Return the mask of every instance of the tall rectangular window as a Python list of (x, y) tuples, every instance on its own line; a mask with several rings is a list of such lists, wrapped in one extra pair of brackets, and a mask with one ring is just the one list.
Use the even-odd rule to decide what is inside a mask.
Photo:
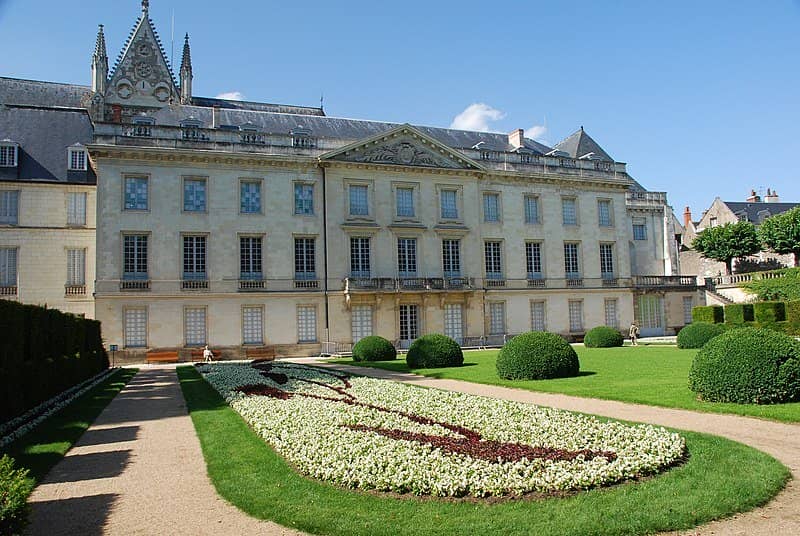
[(19, 191), (15, 190), (0, 190), (0, 224), (18, 225), (19, 200)]
[(146, 347), (147, 343), (147, 308), (126, 308), (124, 311), (124, 347), (129, 348)]
[(68, 171), (87, 171), (87, 153), (85, 149), (80, 148), (78, 149), (69, 149), (68, 160)]
[(544, 301), (531, 301), (531, 331), (546, 331), (546, 310)]
[(148, 279), (148, 235), (124, 235), (123, 240), (123, 279), (132, 280), (144, 280)]
[(312, 184), (298, 183), (294, 183), (294, 213), (297, 215), (314, 215), (314, 187)]
[(605, 321), (605, 325), (614, 328), (618, 328), (618, 299), (605, 299), (604, 304)]
[(240, 182), (240, 213), (245, 214), (260, 214), (262, 210), (261, 182), (253, 180), (244, 180)]
[(599, 226), (606, 227), (611, 227), (613, 224), (611, 206), (611, 200), (604, 200), (600, 199), (602, 200), (598, 200), (598, 222)]
[(489, 335), (500, 335), (506, 333), (505, 320), (505, 302), (491, 302), (489, 311), (490, 313), (490, 318)]
[(85, 273), (86, 249), (67, 249), (67, 279), (66, 284), (69, 286), (85, 285)]
[(604, 279), (612, 279), (615, 277), (614, 268), (614, 244), (608, 243), (600, 243), (600, 257), (601, 277)]
[(316, 307), (312, 306), (297, 306), (297, 320), (298, 342), (301, 343), (309, 343), (317, 341), (317, 336), (316, 329), (317, 325), (316, 312)]
[(525, 217), (525, 222), (528, 224), (537, 224), (541, 223), (540, 219), (539, 200), (539, 196), (526, 195), (524, 199)]
[(580, 279), (579, 247), (579, 244), (575, 243), (564, 243), (564, 256), (565, 276), (570, 279)]
[(373, 309), (371, 305), (359, 305), (351, 307), (352, 339), (353, 345), (365, 337), (373, 335), (372, 323)]
[(207, 243), (206, 236), (198, 235), (187, 235), (183, 237), (183, 280), (203, 280), (207, 279), (206, 266)]
[(462, 304), (445, 304), (444, 313), (444, 334), (453, 339), (461, 345), (463, 342), (463, 308)]
[(399, 307), (399, 311), (400, 331), (399, 329), (400, 340), (407, 343), (416, 339), (419, 337), (418, 310), (418, 306), (416, 305), (401, 304)]
[(349, 185), (349, 201), (350, 203), (349, 212), (351, 216), (369, 216), (368, 195), (368, 187), (365, 185)]
[(502, 258), (501, 250), (502, 244), (500, 241), (487, 241), (484, 245), (485, 266), (486, 276), (489, 279), (503, 279)]
[(84, 192), (69, 192), (67, 195), (67, 224), (72, 225), (81, 226), (86, 224), (86, 206), (87, 194)]
[(577, 200), (572, 197), (564, 197), (562, 200), (562, 219), (564, 225), (578, 225), (577, 204)]
[(692, 310), (694, 305), (694, 301), (693, 297), (689, 296), (683, 296), (683, 308), (684, 324), (691, 324), (693, 320), (692, 315)]
[(17, 286), (17, 270), (18, 248), (0, 247), (0, 287), (13, 287)]
[(183, 201), (184, 211), (189, 212), (202, 212), (206, 211), (206, 179), (201, 178), (187, 179), (183, 183), (184, 190)]
[(242, 336), (243, 344), (263, 344), (263, 308), (259, 306), (244, 306), (242, 309)]
[(440, 190), (440, 211), (442, 219), (458, 219), (457, 192), (456, 190)]
[(369, 278), (371, 270), (370, 267), (370, 239), (367, 237), (351, 237), (350, 243), (351, 277), (358, 278)]
[(646, 218), (632, 218), (633, 234), (633, 240), (647, 240), (647, 233)]
[(396, 188), (396, 212), (398, 217), (406, 217), (410, 218), (415, 216), (414, 198), (413, 194), (414, 192), (413, 188), (401, 187)]
[(261, 237), (243, 237), (240, 237), (240, 279), (257, 280), (263, 279), (263, 270), (262, 241)]
[(203, 307), (188, 307), (184, 309), (184, 337), (186, 346), (194, 347), (206, 345), (206, 309)]
[(148, 210), (148, 177), (125, 177), (124, 182), (124, 206), (125, 210)]
[(308, 280), (312, 280), (316, 279), (315, 258), (315, 238), (295, 238), (295, 279)]
[(460, 248), (460, 240), (454, 239), (444, 239), (442, 242), (442, 252), (443, 274), (446, 277), (461, 277)]
[(569, 318), (570, 332), (576, 333), (583, 331), (584, 327), (583, 318), (583, 301), (579, 300), (569, 300), (568, 305)]
[(417, 243), (416, 238), (398, 238), (398, 269), (399, 277), (417, 277)]
[(500, 218), (499, 193), (486, 193), (483, 195), (484, 217), (484, 222), (498, 222)]
[(13, 144), (0, 144), (0, 167), (17, 167), (17, 146)]
[(526, 263), (527, 279), (540, 279), (543, 277), (542, 268), (541, 242), (525, 242), (526, 258)]

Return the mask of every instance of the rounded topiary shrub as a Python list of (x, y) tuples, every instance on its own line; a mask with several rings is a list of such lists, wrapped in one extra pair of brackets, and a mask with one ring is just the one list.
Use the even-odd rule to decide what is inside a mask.
[(723, 325), (701, 322), (694, 322), (682, 328), (677, 335), (677, 344), (678, 348), (687, 349), (692, 349), (701, 348), (710, 340), (722, 334), (726, 331)]
[(354, 361), (383, 361), (396, 359), (397, 355), (396, 349), (391, 342), (379, 336), (368, 336), (359, 340), (353, 347), (352, 353)]
[(689, 387), (704, 400), (716, 402), (751, 403), (763, 404), (800, 401), (800, 344), (791, 337), (771, 330), (748, 327), (729, 331), (709, 341), (696, 355), (689, 373)]
[(547, 332), (529, 332), (514, 337), (504, 345), (497, 356), (496, 365), (498, 376), (505, 379), (543, 379), (578, 376), (579, 371), (579, 360), (575, 351), (561, 336)]
[(425, 368), (438, 368), (459, 366), (463, 364), (463, 353), (457, 342), (451, 338), (441, 334), (429, 334), (416, 339), (411, 345), (406, 356), (406, 361), (410, 369)]
[(623, 346), (624, 339), (621, 333), (617, 329), (607, 326), (599, 326), (589, 330), (585, 335), (584, 340), (585, 346), (591, 348), (602, 348), (619, 347)]

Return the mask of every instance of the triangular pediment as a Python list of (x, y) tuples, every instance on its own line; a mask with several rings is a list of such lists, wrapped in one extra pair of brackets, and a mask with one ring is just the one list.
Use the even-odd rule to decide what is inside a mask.
[(323, 154), (320, 159), (324, 161), (338, 161), (359, 163), (431, 168), (482, 170), (482, 166), (459, 152), (445, 145), (410, 125), (400, 125), (385, 132), (350, 144), (334, 151)]
[(152, 22), (144, 12), (137, 22), (110, 75), (106, 93), (106, 103), (126, 106), (161, 107), (179, 99), (177, 85), (161, 44)]

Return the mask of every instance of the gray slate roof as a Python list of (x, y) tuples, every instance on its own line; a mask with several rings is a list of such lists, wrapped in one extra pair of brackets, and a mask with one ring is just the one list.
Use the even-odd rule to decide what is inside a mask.
[(571, 158), (579, 158), (589, 153), (593, 153), (597, 156), (606, 161), (614, 161), (584, 130), (582, 126), (580, 129), (557, 144), (554, 149), (568, 153)]
[(91, 95), (91, 88), (87, 86), (28, 80), (0, 77), (0, 104), (22, 104), (49, 107), (69, 107), (76, 108), (82, 106), (82, 102)]
[(768, 211), (767, 217), (785, 212), (800, 205), (800, 203), (792, 203), (736, 202), (722, 201), (732, 212), (738, 216), (744, 213), (747, 217), (748, 221), (755, 223), (760, 223), (759, 212)]
[(92, 142), (93, 128), (87, 111), (82, 109), (53, 108), (7, 105), (0, 105), (0, 140), (8, 139), (19, 144), (18, 155), (18, 166), (14, 168), (0, 168), (0, 180), (49, 181), (96, 184), (96, 177), (91, 167), (86, 172), (67, 171), (67, 148), (77, 143), (87, 145)]
[(252, 102), (248, 101), (239, 101), (205, 97), (193, 97), (192, 102), (195, 106), (206, 107), (218, 107), (222, 109), (247, 110), (256, 111), (309, 115), (324, 116), (325, 114), (321, 108), (265, 103)]

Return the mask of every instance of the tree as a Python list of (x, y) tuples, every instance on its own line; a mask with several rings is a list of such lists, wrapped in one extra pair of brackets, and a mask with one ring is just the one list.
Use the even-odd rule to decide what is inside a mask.
[(727, 276), (732, 274), (732, 259), (753, 255), (761, 250), (761, 244), (754, 226), (751, 222), (741, 221), (720, 226), (708, 228), (699, 233), (692, 243), (692, 248), (699, 252), (703, 257), (725, 263)]
[(796, 207), (788, 211), (773, 216), (768, 218), (761, 223), (758, 230), (758, 235), (763, 244), (776, 253), (785, 254), (793, 253), (794, 257), (794, 267), (800, 266), (800, 207)]

